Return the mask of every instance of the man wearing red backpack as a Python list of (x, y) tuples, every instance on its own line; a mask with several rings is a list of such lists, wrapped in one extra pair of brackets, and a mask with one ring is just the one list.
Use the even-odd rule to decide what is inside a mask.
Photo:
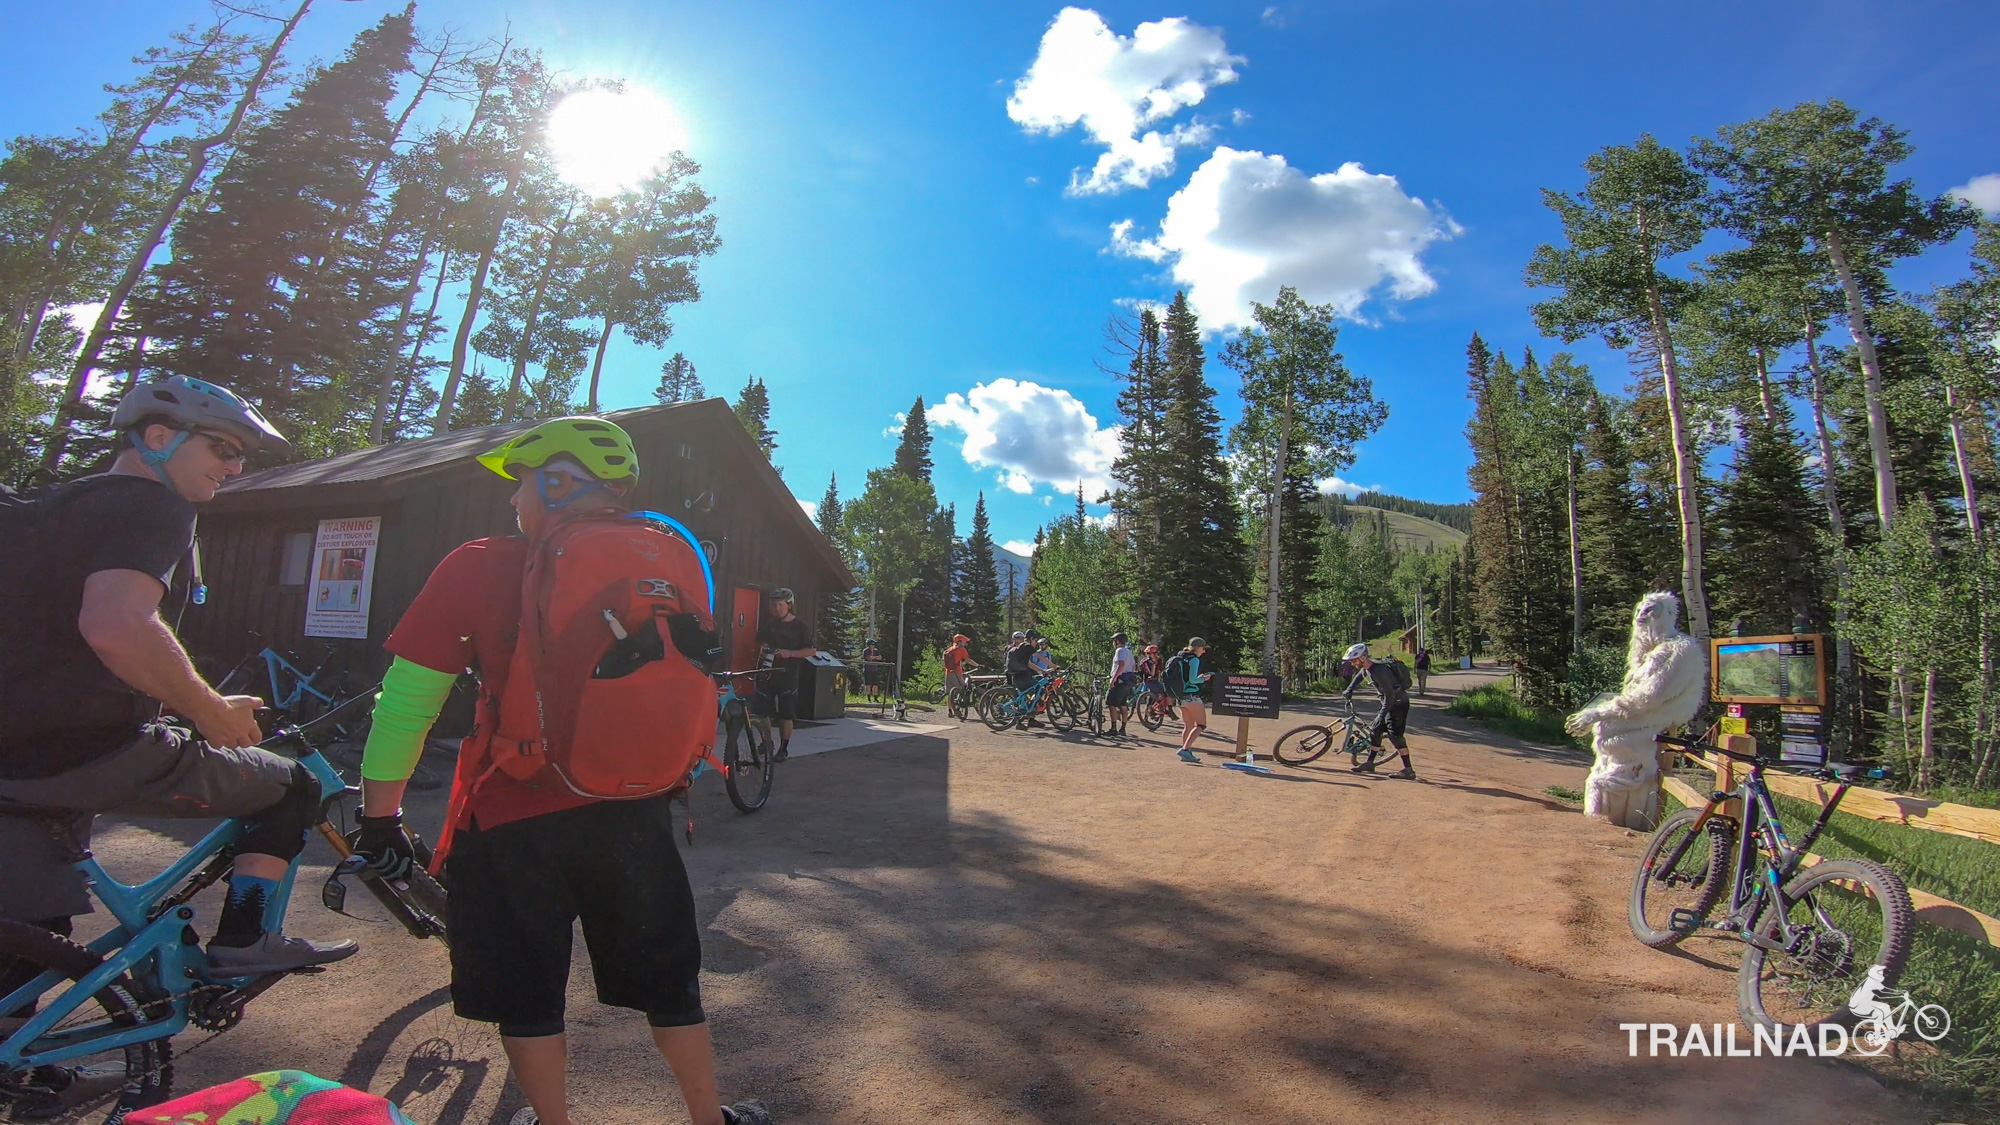
[(612, 422), (578, 417), (544, 422), (478, 459), (518, 485), (511, 500), (524, 536), (474, 540), (442, 560), (385, 645), (392, 655), (364, 758), (364, 802), (359, 849), (383, 877), (400, 878), (416, 860), (401, 822), (400, 797), (454, 678), (471, 670), (482, 684), (478, 719), (462, 746), (451, 804), (438, 849), (448, 904), (454, 1006), (462, 1018), (497, 1023), (516, 1080), (542, 1124), (568, 1125), (564, 1012), (573, 925), (580, 918), (601, 1002), (646, 1013), (655, 1043), (673, 1071), (694, 1125), (771, 1121), (761, 1102), (722, 1107), (699, 989), (700, 948), (692, 892), (673, 838), (670, 798), (714, 740), (714, 690), (699, 662), (713, 653), (712, 584), (697, 545), (666, 517), (628, 512), (624, 502), (640, 471), (630, 437)]

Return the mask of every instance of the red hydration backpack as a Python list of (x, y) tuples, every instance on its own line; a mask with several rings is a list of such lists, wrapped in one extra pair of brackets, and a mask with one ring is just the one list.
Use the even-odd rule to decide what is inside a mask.
[(603, 513), (570, 517), (531, 542), (522, 582), (520, 632), (504, 678), (488, 681), (473, 730), (461, 746), (458, 779), (434, 866), (441, 864), (449, 839), (478, 787), (496, 769), (522, 781), (546, 777), (579, 795), (599, 799), (640, 799), (684, 788), (694, 768), (714, 747), (717, 726), (715, 685), (693, 654), (714, 652), (712, 579), (698, 545), (675, 521), (649, 513)]

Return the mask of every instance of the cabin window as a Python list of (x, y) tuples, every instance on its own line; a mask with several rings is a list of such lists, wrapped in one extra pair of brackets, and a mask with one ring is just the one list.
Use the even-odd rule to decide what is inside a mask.
[(304, 586), (308, 578), (315, 533), (310, 530), (285, 533), (279, 567), (278, 584), (282, 586)]

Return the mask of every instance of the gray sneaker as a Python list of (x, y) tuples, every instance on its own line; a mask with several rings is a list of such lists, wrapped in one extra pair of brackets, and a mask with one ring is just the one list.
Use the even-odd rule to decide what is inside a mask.
[(219, 976), (248, 976), (291, 971), (336, 962), (359, 952), (357, 941), (317, 942), (267, 931), (256, 942), (240, 947), (210, 945), (208, 949), (209, 961)]
[(764, 1104), (758, 1099), (747, 1099), (722, 1109), (726, 1125), (774, 1125), (774, 1119)]

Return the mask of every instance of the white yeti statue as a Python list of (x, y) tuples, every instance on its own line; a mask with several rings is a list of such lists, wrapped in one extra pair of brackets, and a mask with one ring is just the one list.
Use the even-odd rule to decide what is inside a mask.
[(1658, 760), (1654, 734), (1690, 722), (1702, 703), (1706, 686), (1706, 657), (1696, 640), (1678, 630), (1679, 600), (1672, 593), (1656, 592), (1644, 596), (1635, 607), (1627, 668), (1619, 695), (1590, 705), (1568, 718), (1565, 726), (1578, 736), (1593, 727), (1595, 760), (1585, 786), (1585, 812), (1628, 828), (1651, 829), (1658, 815)]

